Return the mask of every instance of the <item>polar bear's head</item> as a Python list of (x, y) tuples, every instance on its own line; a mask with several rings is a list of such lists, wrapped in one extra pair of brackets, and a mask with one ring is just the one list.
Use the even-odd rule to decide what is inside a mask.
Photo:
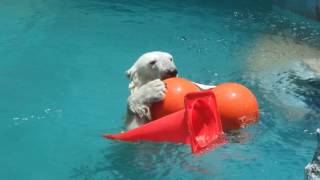
[(178, 73), (171, 54), (164, 52), (156, 51), (152, 51), (154, 52), (149, 52), (142, 55), (133, 65), (130, 69), (126, 71), (126, 73), (128, 77), (131, 81), (129, 85), (129, 89), (132, 91), (140, 87), (144, 84), (148, 82), (156, 79), (160, 79), (163, 80), (171, 77), (175, 77)]

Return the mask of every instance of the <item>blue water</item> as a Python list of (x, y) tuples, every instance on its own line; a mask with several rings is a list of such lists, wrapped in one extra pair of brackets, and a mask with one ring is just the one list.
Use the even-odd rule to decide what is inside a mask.
[[(146, 0), (137, 1), (121, 0), (82, 0), (74, 1), (52, 0), (1, 0), (0, 5), (0, 174), (0, 179), (20, 180), (95, 179), (225, 179), (302, 179), (304, 166), (311, 160), (316, 143), (314, 132), (316, 127), (320, 127), (319, 107), (315, 98), (319, 97), (318, 85), (312, 81), (304, 81), (287, 75), (283, 82), (296, 84), (295, 89), (290, 89), (278, 95), (278, 91), (283, 85), (282, 81), (274, 81), (268, 77), (262, 78), (271, 81), (272, 88), (267, 88), (255, 70), (250, 69), (246, 60), (248, 55), (253, 51), (255, 40), (261, 33), (276, 33), (304, 24), (308, 24), (294, 35), (298, 40), (308, 37), (307, 44), (318, 47), (320, 42), (317, 35), (320, 29), (319, 24), (272, 7), (269, 2), (231, 1), (199, 1), (195, 0), (154, 2)], [(232, 142), (200, 156), (191, 155), (189, 147), (182, 145), (143, 143), (136, 144), (113, 142), (101, 138), (101, 134), (119, 132), (123, 126), (123, 117), (125, 113), (128, 81), (123, 73), (143, 53), (152, 50), (160, 50), (169, 52), (173, 55), (181, 76), (191, 79), (196, 82), (216, 84), (227, 81), (234, 81), (242, 83), (251, 88), (259, 100), (261, 115), (260, 123), (242, 130), (239, 134), (229, 135)], [(291, 109), (282, 109), (271, 99), (284, 95), (292, 95), (293, 103), (304, 103), (311, 112), (295, 120), (283, 114), (291, 113)]]

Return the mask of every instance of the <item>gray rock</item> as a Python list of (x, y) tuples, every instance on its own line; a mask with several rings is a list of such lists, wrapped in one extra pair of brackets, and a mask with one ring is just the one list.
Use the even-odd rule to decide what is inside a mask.
[(320, 129), (317, 129), (316, 134), (317, 132), (317, 147), (314, 154), (312, 161), (305, 167), (305, 179), (308, 180), (320, 180)]

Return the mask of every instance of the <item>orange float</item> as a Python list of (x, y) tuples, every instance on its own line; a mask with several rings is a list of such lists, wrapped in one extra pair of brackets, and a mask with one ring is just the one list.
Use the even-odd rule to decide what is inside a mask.
[(178, 111), (184, 109), (184, 101), (185, 95), (191, 92), (196, 92), (200, 91), (200, 89), (190, 81), (182, 78), (178, 78), (177, 77), (173, 78), (170, 78), (163, 81), (166, 85), (167, 92), (164, 100), (153, 104), (151, 108), (152, 119), (154, 120), (170, 114)]
[(249, 89), (242, 85), (237, 83), (224, 83), (219, 85), (212, 89), (216, 97), (218, 112), (220, 113), (221, 117), (222, 124), (223, 130), (227, 130), (238, 129), (250, 124), (257, 122), (259, 117), (258, 103), (255, 96)]
[(115, 134), (105, 134), (104, 137), (109, 139), (133, 142), (138, 141), (167, 142), (189, 144), (193, 153), (200, 153), (209, 148), (213, 148), (227, 143), (223, 130), (238, 129), (247, 125), (257, 122), (259, 117), (258, 108), (258, 104), (256, 98), (249, 89), (240, 84), (234, 83), (224, 83), (219, 85), (211, 90), (201, 91), (190, 81), (180, 78), (172, 78), (164, 81), (167, 87), (166, 97), (163, 101), (156, 103), (151, 107), (151, 111), (154, 121), (153, 121), (135, 129), (130, 130), (126, 132)]

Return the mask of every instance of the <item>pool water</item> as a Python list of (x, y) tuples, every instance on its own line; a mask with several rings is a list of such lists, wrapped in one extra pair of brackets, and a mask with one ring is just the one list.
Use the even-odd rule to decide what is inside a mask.
[[(135, 1), (123, 0), (83, 0), (73, 1), (51, 0), (2, 0), (0, 8), (0, 142), (0, 178), (13, 180), (100, 179), (250, 179), (304, 179), (304, 166), (311, 160), (316, 144), (314, 131), (320, 126), (319, 101), (319, 83), (315, 79), (300, 77), (310, 72), (299, 67), (300, 57), (317, 58), (320, 45), (320, 23), (300, 17), (272, 6), (269, 1), (214, 1), (196, 0), (155, 2), (146, 0)], [(239, 82), (249, 87), (256, 95), (259, 101), (261, 116), (259, 123), (234, 134), (229, 134), (230, 143), (199, 156), (193, 156), (186, 145), (143, 143), (122, 143), (105, 140), (100, 136), (104, 133), (118, 133), (123, 127), (123, 118), (125, 114), (128, 82), (124, 73), (142, 53), (154, 50), (169, 51), (173, 55), (181, 76), (206, 84), (216, 84), (227, 81)], [(295, 54), (286, 56), (283, 61), (278, 55), (271, 62), (270, 57), (263, 61), (253, 58), (262, 56), (273, 57), (265, 51), (259, 51), (267, 46), (267, 42), (260, 46), (261, 37), (267, 37), (262, 41), (283, 42), (290, 53), (292, 49), (311, 49), (312, 53), (302, 56)], [(291, 38), (294, 46), (290, 46), (287, 36)], [(268, 37), (281, 37), (275, 40)], [(283, 50), (276, 47), (271, 49)]]

